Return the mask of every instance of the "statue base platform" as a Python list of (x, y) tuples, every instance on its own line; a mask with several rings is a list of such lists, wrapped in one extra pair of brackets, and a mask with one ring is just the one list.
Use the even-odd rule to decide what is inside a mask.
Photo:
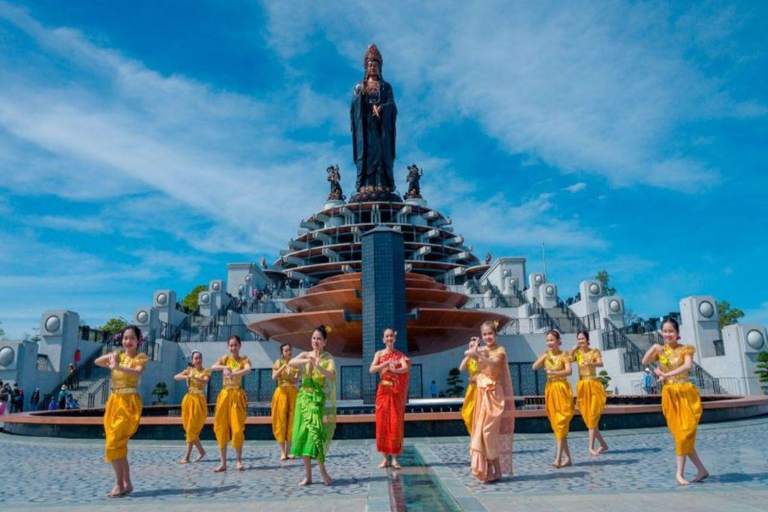
[(327, 200), (324, 206), (324, 209), (327, 209), (340, 206), (342, 206), (346, 203), (342, 200), (336, 199), (329, 199), (331, 200)]
[(413, 197), (411, 198), (406, 198), (405, 201), (406, 204), (419, 206), (424, 207), (426, 207), (427, 203), (428, 202), (424, 199), (420, 197)]
[(372, 191), (370, 192), (356, 193), (349, 200), (350, 203), (363, 202), (402, 202), (401, 196), (393, 192), (381, 191)]

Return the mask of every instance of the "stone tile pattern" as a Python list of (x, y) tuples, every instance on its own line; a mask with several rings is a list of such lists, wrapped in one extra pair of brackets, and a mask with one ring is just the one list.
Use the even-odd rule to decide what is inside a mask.
[[(296, 486), (304, 475), (301, 459), (280, 462), (278, 447), (273, 443), (246, 442), (243, 455), (246, 471), (235, 472), (233, 455), (230, 449), (229, 471), (217, 474), (212, 471), (218, 464), (218, 450), (208, 442), (206, 458), (199, 463), (180, 465), (176, 462), (183, 456), (184, 442), (174, 445), (149, 441), (133, 441), (129, 447), (132, 479), (135, 489), (130, 501), (158, 502), (202, 499), (207, 502), (214, 500), (275, 500), (354, 496), (365, 498), (368, 491), (370, 471), (370, 444), (335, 443), (326, 462), (329, 471), (335, 482), (332, 487), (325, 487), (313, 462), (314, 484), (303, 488)], [(0, 480), (7, 484), (0, 487), (0, 503), (7, 505), (38, 504), (74, 504), (103, 503), (114, 482), (111, 466), (103, 462), (103, 442), (39, 438), (22, 438), (4, 435), (0, 439), (2, 458), (0, 465)]]
[[(608, 431), (604, 436), (610, 447), (609, 451), (597, 457), (589, 458), (586, 433), (571, 433), (569, 444), (574, 463), (572, 467), (557, 469), (550, 466), (555, 456), (554, 436), (534, 435), (516, 435), (514, 459), (514, 476), (492, 485), (483, 485), (472, 476), (469, 466), (468, 443), (442, 443), (437, 438), (427, 445), (419, 446), (423, 453), (431, 451), (437, 458), (431, 464), (446, 483), (453, 484), (457, 480), (473, 495), (531, 494), (550, 495), (561, 493), (624, 493), (673, 490), (678, 488), (674, 479), (675, 467), (674, 440), (665, 429), (644, 429), (635, 431)], [(710, 491), (715, 489), (734, 490), (741, 488), (762, 489), (768, 487), (768, 418), (723, 424), (700, 425), (696, 449), (712, 476), (704, 483), (689, 488)], [(691, 479), (695, 474), (695, 468), (689, 460), (686, 465), (686, 475)], [(453, 492), (456, 485), (446, 485)]]

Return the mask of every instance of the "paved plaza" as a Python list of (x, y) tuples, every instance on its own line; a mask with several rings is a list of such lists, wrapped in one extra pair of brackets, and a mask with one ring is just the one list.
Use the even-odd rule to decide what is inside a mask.
[(39, 508), (67, 511), (97, 510), (108, 504), (119, 510), (162, 510), (166, 512), (218, 510), (222, 504), (247, 506), (247, 510), (302, 511), (466, 510), (470, 511), (523, 510), (644, 510), (747, 511), (768, 509), (768, 418), (701, 426), (697, 448), (712, 476), (704, 483), (680, 489), (674, 481), (673, 440), (665, 429), (610, 431), (605, 436), (611, 451), (592, 459), (587, 456), (585, 432), (570, 435), (574, 466), (557, 470), (548, 466), (555, 454), (552, 435), (534, 434), (515, 436), (515, 476), (493, 485), (480, 485), (470, 474), (466, 438), (409, 439), (402, 461), (411, 465), (398, 472), (388, 472), (375, 468), (379, 460), (372, 441), (335, 441), (327, 465), (336, 482), (329, 488), (318, 483), (302, 489), (295, 485), (303, 476), (301, 461), (279, 462), (275, 443), (246, 441), (244, 455), (247, 471), (216, 474), (212, 471), (217, 462), (215, 443), (207, 443), (208, 457), (200, 463), (183, 466), (176, 463), (183, 453), (183, 441), (132, 441), (130, 455), (135, 491), (132, 496), (108, 501), (105, 496), (112, 486), (111, 466), (102, 463), (103, 441), (27, 438), (0, 434), (0, 500), (3, 512)]

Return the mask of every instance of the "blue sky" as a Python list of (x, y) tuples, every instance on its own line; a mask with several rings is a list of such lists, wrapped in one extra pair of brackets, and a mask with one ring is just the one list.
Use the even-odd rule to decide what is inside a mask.
[(477, 253), (528, 257), (529, 271), (541, 270), (541, 242), (546, 243), (549, 277), (565, 298), (577, 292), (578, 283), (605, 268), (630, 308), (645, 317), (675, 310), (681, 297), (708, 293), (748, 311), (746, 321), (768, 323), (768, 275), (760, 264), (768, 257), (766, 189), (768, 94), (768, 41), (764, 27), (768, 6), (755, 2), (392, 2), (147, 1), (122, 2), (42, 1), (27, 4), (0, 0), (0, 322), (10, 337), (31, 333), (44, 309), (72, 309), (92, 326), (150, 303), (153, 289), (171, 287), (181, 296), (197, 284), (226, 276), (226, 262), (274, 260), (303, 220), (321, 207), (327, 192), (325, 167), (338, 162), (348, 195), (354, 176), (348, 122), (348, 100), (362, 73), (362, 55), (368, 43), (376, 42), (384, 56), (383, 76), (393, 84), (399, 109), (396, 181), (403, 190), (406, 165), (415, 162), (424, 169), (423, 192), (430, 205), (446, 213)]

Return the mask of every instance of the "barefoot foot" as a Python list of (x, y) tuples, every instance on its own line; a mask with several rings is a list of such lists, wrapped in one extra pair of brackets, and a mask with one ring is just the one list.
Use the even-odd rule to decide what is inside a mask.
[(112, 490), (110, 493), (108, 493), (107, 497), (111, 499), (112, 498), (122, 497), (124, 494), (124, 490), (123, 488), (116, 485)]
[(692, 483), (697, 483), (702, 481), (709, 477), (710, 475), (708, 472), (704, 471), (703, 473), (699, 472), (693, 480), (692, 478)]
[(598, 449), (599, 450), (590, 449), (589, 451), (590, 455), (595, 456), (596, 456), (600, 455), (601, 451)]
[(389, 465), (387, 461), (386, 460), (384, 461), (378, 465), (378, 468), (383, 469), (388, 467)]
[(306, 478), (301, 481), (298, 484), (299, 487), (303, 487), (311, 484), (312, 482), (310, 478)]
[(201, 451), (199, 455), (195, 460), (195, 462), (200, 462), (205, 457), (206, 453), (205, 451)]
[(284, 461), (288, 459), (288, 456), (284, 454), (281, 454), (280, 459), (282, 461)]
[(245, 469), (243, 464), (241, 461), (237, 461), (236, 464), (236, 470), (239, 471), (244, 471), (244, 469)]
[(187, 464), (191, 461), (187, 458), (182, 458), (184, 459), (179, 460), (179, 464)]
[(608, 445), (606, 444), (607, 445), (602, 445), (598, 450), (599, 453), (602, 453), (608, 451), (609, 449)]
[(123, 494), (124, 496), (130, 494), (134, 490), (132, 484), (129, 483), (125, 485), (124, 488)]
[(551, 464), (552, 467), (556, 468), (560, 468), (561, 466), (560, 462), (556, 461), (553, 461)]
[(223, 472), (227, 470), (227, 468), (226, 464), (222, 464), (213, 471), (215, 472)]
[(572, 462), (570, 458), (566, 458), (563, 463), (560, 464), (560, 468), (572, 466)]
[(689, 485), (689, 482), (683, 478), (683, 476), (678, 474), (676, 477), (678, 484), (682, 486), (686, 486)]
[(328, 474), (323, 474), (322, 477), (323, 481), (326, 486), (331, 486), (333, 482), (331, 478)]

